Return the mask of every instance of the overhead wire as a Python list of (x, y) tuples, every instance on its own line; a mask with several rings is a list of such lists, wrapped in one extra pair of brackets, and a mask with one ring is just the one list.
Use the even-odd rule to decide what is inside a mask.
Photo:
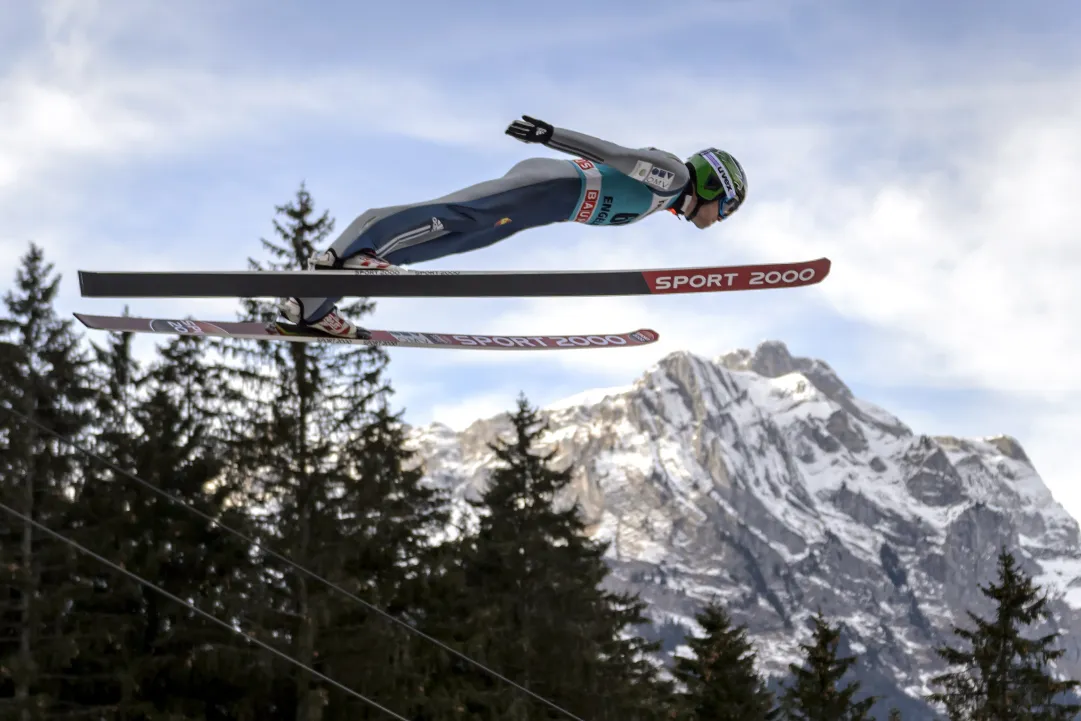
[(0, 405), (0, 408), (22, 419), (125, 477), (136, 482), (164, 498), (184, 508), (206, 521), (251, 545), (255, 549), (267, 554), (310, 578), (342, 594), (373, 612), (411, 632), (489, 675), (507, 684), (575, 721), (585, 721), (572, 712), (520, 684), (482, 663), (473, 659), (420, 629), (365, 600), (337, 584), (285, 556), (191, 505), (183, 499), (155, 485), (124, 469), (93, 451), (83, 447), (72, 439), (44, 425), (23, 413), (8, 406)]
[(229, 630), (256, 645), (295, 665), (329, 684), (401, 721), (410, 720), (324, 674), (295, 658), (237, 628), (153, 583), (126, 569), (116, 563), (20, 512), (0, 502), (0, 508), (47, 534), (106, 565), (114, 570), (180, 604), (201, 616)]

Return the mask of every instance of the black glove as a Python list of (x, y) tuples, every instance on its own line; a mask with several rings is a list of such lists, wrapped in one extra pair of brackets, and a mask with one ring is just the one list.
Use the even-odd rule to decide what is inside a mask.
[(523, 114), (522, 120), (514, 120), (505, 132), (509, 135), (526, 143), (540, 143), (546, 145), (551, 140), (554, 129), (552, 125)]

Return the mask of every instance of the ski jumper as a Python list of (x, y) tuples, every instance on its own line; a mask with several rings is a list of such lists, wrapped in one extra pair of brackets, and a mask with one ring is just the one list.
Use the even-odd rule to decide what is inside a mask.
[[(486, 247), (526, 229), (561, 222), (614, 226), (631, 223), (676, 204), (691, 178), (683, 159), (655, 148), (631, 149), (571, 130), (555, 127), (547, 146), (579, 157), (575, 159), (529, 158), (515, 165), (501, 178), (476, 184), (433, 200), (368, 210), (354, 220), (329, 247), (342, 261), (365, 249), (395, 265), (407, 265)], [(335, 305), (339, 298), (299, 298), (305, 323), (323, 318)]]

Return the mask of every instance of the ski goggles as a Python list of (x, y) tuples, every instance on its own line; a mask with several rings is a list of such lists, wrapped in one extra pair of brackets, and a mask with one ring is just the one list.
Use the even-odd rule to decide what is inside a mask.
[(733, 198), (725, 197), (718, 205), (718, 219), (723, 219), (734, 213), (739, 208), (741, 204), (737, 198)]

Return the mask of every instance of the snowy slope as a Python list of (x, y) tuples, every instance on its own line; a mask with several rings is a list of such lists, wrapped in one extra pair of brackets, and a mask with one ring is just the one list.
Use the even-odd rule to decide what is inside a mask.
[[(964, 439), (918, 435), (886, 411), (856, 398), (825, 362), (791, 357), (783, 343), (767, 342), (752, 351), (741, 350), (710, 361), (687, 353), (670, 354), (629, 387), (588, 391), (546, 409), (558, 463), (575, 465), (574, 493), (599, 537), (610, 541), (614, 583), (635, 589), (650, 605), (670, 653), (678, 647), (682, 634), (693, 629), (694, 611), (711, 598), (722, 598), (738, 622), (748, 624), (767, 672), (781, 675), (798, 656), (797, 644), (808, 637), (807, 618), (819, 607), (843, 625), (849, 650), (863, 655), (863, 675), (877, 692), (920, 694), (939, 665), (931, 647), (949, 638), (951, 622), (965, 623), (964, 610), (986, 608), (975, 585), (993, 578), (996, 552), (1002, 543), (1019, 553), (1026, 569), (1060, 596), (1055, 606), (1068, 650), (1061, 666), (1075, 677), (1081, 677), (1081, 560), (1078, 524), (1056, 503), (1017, 442), (1008, 437)], [(509, 427), (504, 416), (478, 421), (460, 434), (437, 424), (411, 432), (431, 478), (465, 497), (483, 486), (492, 455), (486, 444)]]

